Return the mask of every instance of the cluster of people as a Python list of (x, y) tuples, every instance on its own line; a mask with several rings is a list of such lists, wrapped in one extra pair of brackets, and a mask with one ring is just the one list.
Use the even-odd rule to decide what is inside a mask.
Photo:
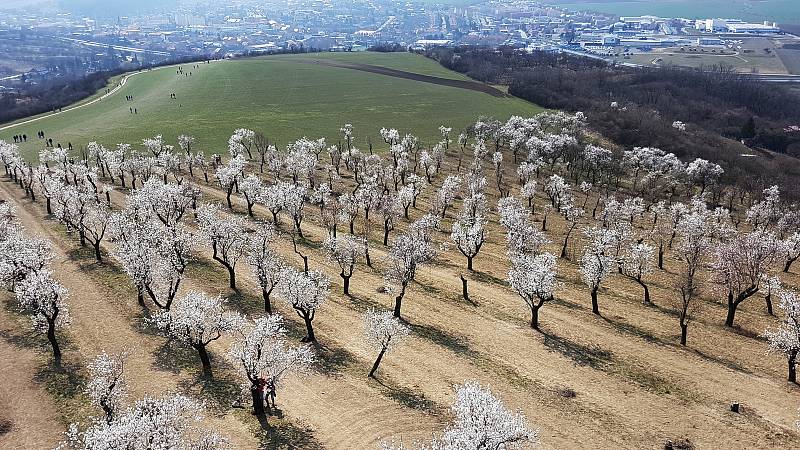
[(14, 135), (13, 137), (14, 143), (18, 143), (27, 142), (27, 135), (25, 134), (21, 134), (17, 135)]
[(270, 409), (276, 406), (275, 401), (276, 391), (274, 382), (269, 381), (264, 378), (258, 378), (258, 391), (265, 404), (267, 412), (272, 410)]
[[(183, 75), (186, 77), (191, 76), (192, 74), (192, 72), (184, 72), (182, 67), (181, 65), (177, 71), (176, 69), (176, 74)], [(194, 67), (196, 67), (195, 65)]]
[(132, 101), (134, 100), (134, 96), (132, 95), (126, 95), (126, 101)]

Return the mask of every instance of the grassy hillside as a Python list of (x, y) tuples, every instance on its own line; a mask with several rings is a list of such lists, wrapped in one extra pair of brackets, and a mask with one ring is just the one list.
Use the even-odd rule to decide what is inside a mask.
[[(235, 128), (245, 127), (260, 131), (272, 141), (281, 144), (305, 136), (338, 139), (341, 125), (350, 121), (363, 140), (357, 144), (366, 147), (366, 139), (379, 140), (377, 132), (381, 126), (397, 127), (401, 132), (412, 131), (429, 142), (438, 135), (437, 126), (444, 124), (460, 130), (481, 115), (491, 115), (503, 120), (514, 114), (531, 115), (542, 109), (519, 99), (495, 97), (485, 93), (350, 69), (323, 65), (327, 61), (374, 65), (443, 78), (465, 80), (464, 76), (448, 71), (429, 59), (409, 54), (366, 54), (285, 55), (202, 64), (196, 69), (186, 64), (183, 70), (193, 72), (189, 78), (168, 67), (133, 75), (115, 94), (96, 103), (31, 122), (0, 130), (0, 139), (10, 140), (13, 135), (25, 133), (30, 137), (22, 149), (28, 156), (36, 153), (43, 144), (33, 137), (39, 129), (64, 146), (70, 143), (77, 147), (96, 140), (108, 146), (121, 142), (136, 143), (146, 137), (161, 133), (173, 143), (178, 134), (191, 134), (197, 138), (197, 147), (209, 153), (225, 152), (227, 139)], [(134, 95), (134, 102), (126, 101), (126, 95)], [(139, 114), (131, 114), (129, 108), (136, 108)], [(174, 92), (178, 99), (169, 98)]]

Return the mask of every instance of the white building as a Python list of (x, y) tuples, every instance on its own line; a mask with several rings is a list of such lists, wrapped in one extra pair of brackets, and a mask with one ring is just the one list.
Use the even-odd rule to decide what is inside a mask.
[(781, 32), (781, 29), (774, 23), (765, 22), (760, 24), (752, 23), (731, 23), (727, 24), (727, 31), (731, 33), (756, 34), (776, 34)]

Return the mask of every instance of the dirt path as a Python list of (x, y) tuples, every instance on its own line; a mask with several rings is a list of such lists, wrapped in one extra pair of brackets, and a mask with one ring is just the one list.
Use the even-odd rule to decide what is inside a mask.
[[(52, 241), (54, 258), (52, 264), (56, 277), (70, 292), (69, 304), (72, 323), (61, 336), (68, 336), (70, 343), (65, 346), (65, 360), (70, 353), (74, 359), (84, 363), (103, 351), (118, 352), (126, 348), (133, 351), (127, 363), (127, 376), (131, 398), (137, 399), (143, 396), (179, 390), (180, 386), (191, 385), (192, 377), (188, 374), (179, 375), (176, 371), (175, 360), (179, 354), (164, 359), (165, 339), (158, 335), (143, 333), (142, 319), (135, 306), (135, 296), (123, 275), (112, 272), (108, 266), (94, 263), (89, 256), (76, 253), (73, 244), (74, 236), (66, 236), (55, 228), (56, 224), (45, 219), (39, 204), (33, 204), (21, 197), (13, 184), (3, 181), (0, 185), (0, 191), (5, 199), (15, 204), (17, 216), (29, 235), (42, 237)], [(226, 430), (226, 434), (241, 448), (249, 448), (255, 445), (255, 439), (241, 423), (234, 425), (237, 421), (230, 416), (215, 417), (209, 412), (210, 422)], [(24, 375), (13, 372), (8, 373), (20, 382), (24, 382)], [(63, 432), (62, 424), (56, 429)], [(88, 405), (87, 412), (94, 412)], [(191, 282), (185, 288), (192, 288)]]
[(307, 64), (314, 64), (332, 67), (350, 69), (362, 71), (399, 78), (428, 83), (486, 93), (495, 97), (510, 97), (506, 93), (490, 85), (482, 83), (476, 81), (451, 79), (421, 74), (378, 66), (372, 65), (323, 60), (321, 59), (299, 59), (290, 61), (293, 62)]
[(28, 323), (18, 324), (4, 308), (0, 313), (0, 373), (4, 375), (0, 387), (0, 424), (4, 429), (0, 434), (0, 448), (13, 449), (54, 448), (63, 438), (64, 425), (60, 422), (52, 399), (45, 391), (41, 383), (36, 380), (43, 359), (31, 351), (10, 328), (29, 325)]

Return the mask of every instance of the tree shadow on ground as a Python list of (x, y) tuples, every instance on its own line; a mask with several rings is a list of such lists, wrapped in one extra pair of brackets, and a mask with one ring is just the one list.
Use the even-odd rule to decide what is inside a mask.
[(650, 343), (662, 345), (666, 344), (663, 340), (645, 329), (632, 324), (621, 321), (614, 320), (610, 318), (604, 317), (602, 319), (616, 330), (623, 333), (638, 337)]
[(90, 401), (85, 391), (88, 380), (85, 369), (79, 362), (69, 361), (62, 361), (61, 367), (56, 367), (52, 364), (47, 364), (40, 367), (34, 375), (34, 381), (43, 385), (54, 400), (58, 408), (58, 413), (66, 424), (70, 422), (89, 422), (92, 414), (96, 412), (90, 406)]
[(426, 398), (424, 394), (416, 392), (414, 389), (397, 384), (387, 377), (380, 378), (370, 378), (368, 384), (372, 385), (380, 390), (381, 394), (408, 408), (422, 411), (436, 415), (444, 412), (445, 408), (430, 399)]
[[(240, 292), (232, 292), (224, 297), (229, 308), (235, 310), (240, 313), (253, 317), (266, 316), (267, 314), (264, 309), (264, 305), (263, 298), (250, 295)], [(272, 297), (273, 309), (276, 299)]]
[(561, 298), (556, 298), (551, 302), (555, 305), (567, 307), (572, 309), (583, 310), (589, 310), (586, 306)]
[(722, 357), (707, 354), (697, 349), (689, 349), (689, 351), (706, 360), (714, 363), (722, 365), (732, 370), (748, 374), (753, 374), (754, 372), (748, 369), (736, 362)]
[(470, 357), (479, 357), (478, 352), (470, 348), (469, 343), (465, 338), (461, 337), (455, 336), (432, 326), (408, 323), (414, 334), (415, 335), (428, 340), (438, 345), (448, 349), (458, 354)]
[(181, 381), (178, 387), (183, 391), (189, 393), (196, 398), (203, 398), (211, 410), (215, 412), (223, 412), (228, 410), (233, 407), (234, 403), (239, 397), (241, 393), (241, 385), (232, 378), (224, 374), (220, 374), (221, 370), (217, 370), (214, 378), (209, 378), (201, 376)]
[(152, 353), (154, 358), (153, 365), (155, 368), (177, 374), (186, 369), (198, 371), (201, 365), (197, 352), (187, 346), (182, 345), (178, 342), (172, 339), (168, 339)]
[(295, 424), (283, 418), (283, 414), (278, 409), (275, 416), (257, 416), (258, 424), (260, 429), (257, 435), (260, 442), (259, 448), (267, 450), (299, 449), (320, 450), (324, 449), (324, 445), (319, 441), (315, 437), (312, 429), (301, 425)]
[(350, 305), (352, 306), (360, 312), (365, 312), (371, 308), (383, 308), (384, 306), (378, 302), (374, 301), (370, 299), (363, 298), (351, 294), (348, 296)]
[(335, 347), (328, 345), (324, 345), (317, 343), (314, 346), (318, 358), (316, 368), (319, 372), (327, 376), (334, 376), (348, 369), (355, 369), (358, 365), (358, 360), (353, 353), (343, 348)]
[(596, 345), (590, 346), (574, 342), (564, 337), (557, 336), (552, 334), (544, 334), (544, 345), (550, 351), (559, 353), (572, 360), (575, 364), (583, 366), (588, 366), (595, 369), (602, 369), (612, 362), (613, 356), (611, 351), (603, 349)]
[(475, 280), (479, 282), (492, 284), (496, 284), (500, 286), (507, 286), (507, 281), (494, 276), (488, 273), (481, 271), (474, 271), (472, 272), (465, 272), (472, 276)]

